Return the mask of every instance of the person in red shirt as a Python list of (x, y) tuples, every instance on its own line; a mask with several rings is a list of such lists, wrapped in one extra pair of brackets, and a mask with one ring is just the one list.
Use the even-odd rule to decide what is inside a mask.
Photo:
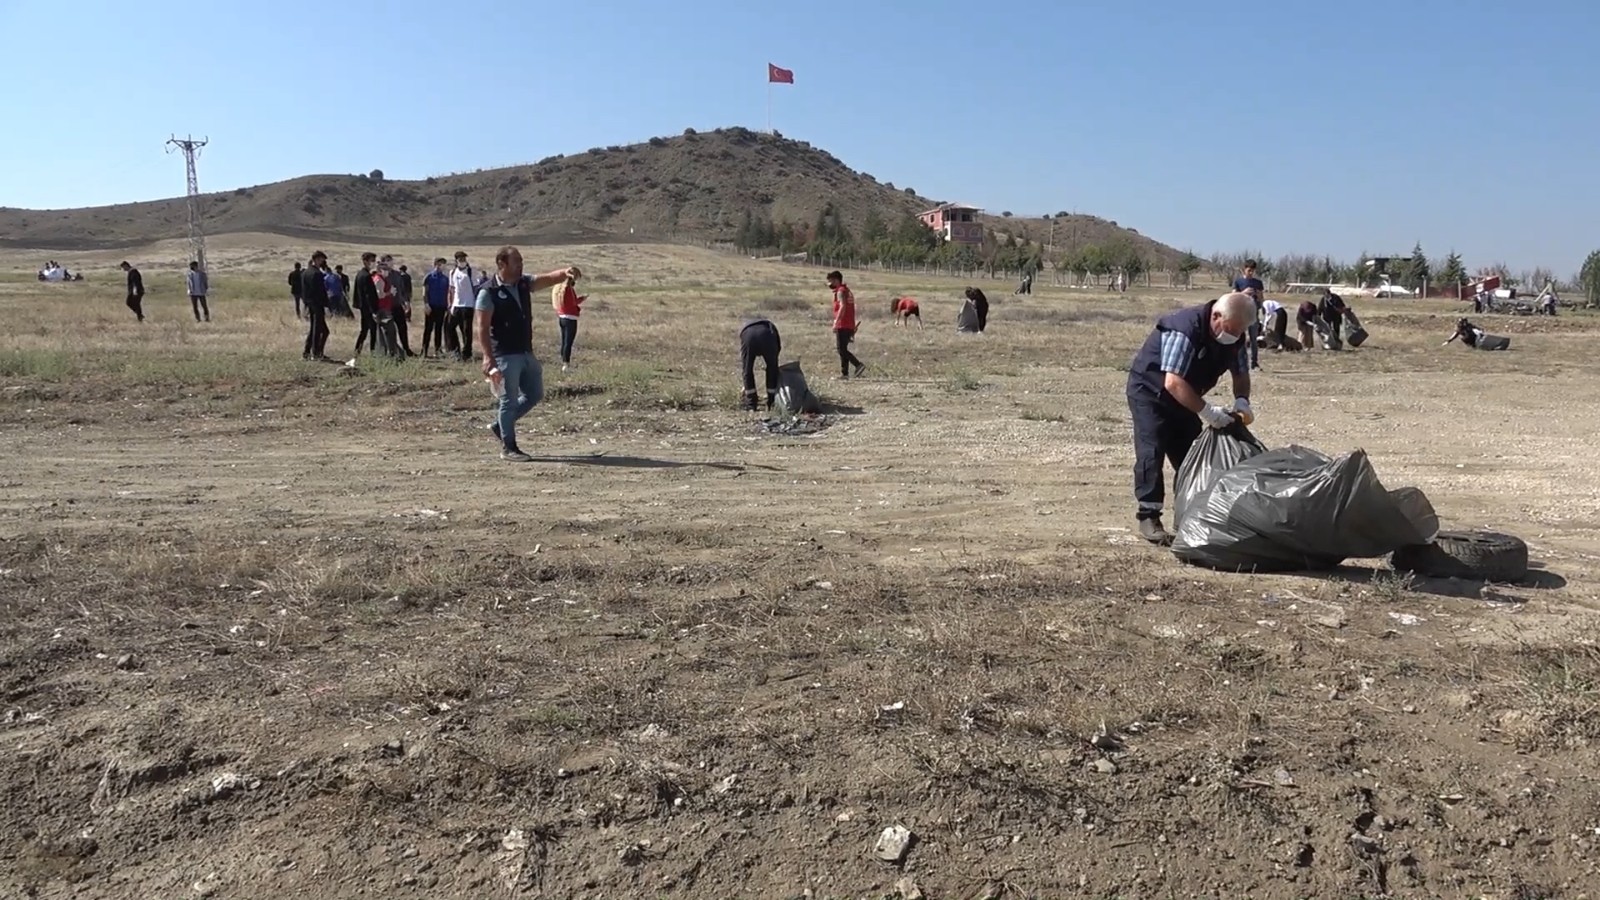
[(836, 338), (836, 346), (840, 361), (842, 378), (849, 378), (852, 368), (857, 377), (861, 376), (866, 367), (849, 349), (857, 329), (854, 297), (838, 270), (827, 273), (826, 279), (833, 296), (833, 314), (832, 329)]
[(405, 358), (406, 354), (402, 348), (396, 320), (402, 302), (400, 273), (394, 269), (392, 256), (386, 254), (380, 258), (377, 270), (370, 275), (376, 295), (373, 312), (375, 320), (377, 352), (392, 358)]
[(891, 300), (891, 314), (895, 317), (897, 324), (904, 325), (908, 324), (910, 318), (916, 317), (920, 328), (923, 324), (920, 315), (920, 309), (917, 301), (909, 297), (899, 297)]
[(576, 276), (567, 278), (565, 282), (554, 287), (551, 292), (552, 306), (556, 313), (560, 335), (560, 354), (563, 371), (569, 371), (582, 303), (586, 300), (586, 296), (580, 296), (576, 291), (575, 286)]

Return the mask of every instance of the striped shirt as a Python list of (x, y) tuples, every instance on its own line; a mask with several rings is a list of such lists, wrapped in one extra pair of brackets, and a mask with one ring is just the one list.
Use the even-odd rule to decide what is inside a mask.
[[(1160, 357), (1160, 371), (1182, 377), (1186, 376), (1195, 356), (1195, 348), (1187, 336), (1178, 331), (1166, 331), (1161, 334)], [(1230, 369), (1235, 374), (1247, 374), (1249, 370), (1246, 353), (1235, 352)], [(1230, 352), (1225, 348), (1223, 352)]]

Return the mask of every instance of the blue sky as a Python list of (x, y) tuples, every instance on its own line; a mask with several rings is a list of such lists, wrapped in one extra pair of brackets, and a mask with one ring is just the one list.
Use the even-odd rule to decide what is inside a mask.
[[(223, 190), (306, 174), (381, 169), (396, 179), (534, 161), (547, 155), (725, 125), (766, 126), (767, 61), (794, 70), (797, 84), (773, 86), (773, 125), (784, 134), (826, 148), (849, 165), (927, 196), (1034, 215), (1063, 210), (1100, 215), (1182, 248), (1327, 253), (1349, 259), (1361, 251), (1461, 251), (1469, 266), (1499, 261), (1571, 274), (1599, 241), (1600, 181), (1591, 162), (1600, 129), (1600, 4), (1546, 0), (1126, 2), (899, 0), (764, 2), (601, 0), (555, 4), (547, 0), (183, 2), (0, 0), (11, 139), (0, 144), (0, 205), (45, 208), (92, 205), (181, 195), (183, 164), (161, 147), (172, 131), (210, 137), (200, 168), (202, 190)], [(54, 32), (66, 47), (28, 39)]]

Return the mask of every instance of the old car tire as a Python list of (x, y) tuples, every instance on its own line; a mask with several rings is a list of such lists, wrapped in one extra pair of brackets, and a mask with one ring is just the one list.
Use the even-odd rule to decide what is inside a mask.
[(1394, 569), (1430, 577), (1450, 577), (1497, 582), (1513, 582), (1524, 578), (1528, 571), (1528, 548), (1524, 541), (1514, 536), (1492, 532), (1464, 531), (1441, 531), (1433, 543), (1403, 547), (1392, 553), (1391, 564)]

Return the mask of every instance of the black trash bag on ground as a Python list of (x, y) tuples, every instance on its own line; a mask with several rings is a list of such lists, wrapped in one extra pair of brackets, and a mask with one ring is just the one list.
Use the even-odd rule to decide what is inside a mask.
[(789, 416), (805, 414), (818, 414), (822, 411), (819, 399), (810, 391), (798, 361), (793, 361), (779, 366), (778, 387), (774, 402)]
[(1430, 542), (1439, 530), (1437, 515), (1425, 495), (1415, 488), (1385, 489), (1363, 450), (1334, 458), (1298, 445), (1268, 451), (1239, 425), (1224, 431), (1206, 429), (1186, 457), (1177, 482), (1176, 523), (1173, 553), (1184, 562), (1222, 570), (1267, 572), (1332, 569), (1347, 559), (1381, 557), (1401, 547)]
[(1256, 455), (1267, 452), (1267, 448), (1243, 424), (1236, 421), (1234, 425), (1222, 431), (1206, 427), (1192, 445), (1176, 475), (1175, 482), (1174, 517), (1180, 523), (1188, 512), (1223, 472)]

